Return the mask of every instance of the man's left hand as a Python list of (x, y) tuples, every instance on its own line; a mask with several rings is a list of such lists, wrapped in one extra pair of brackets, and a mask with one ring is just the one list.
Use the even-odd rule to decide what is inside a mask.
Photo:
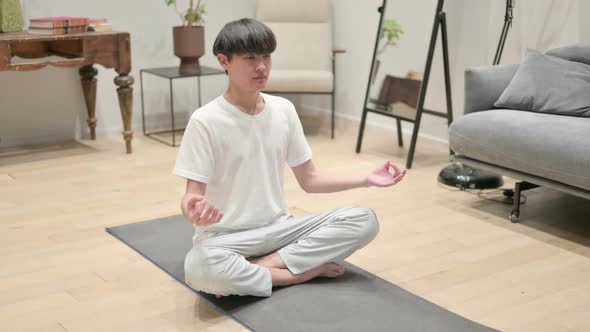
[[(384, 165), (380, 166), (369, 174), (366, 179), (368, 187), (369, 186), (384, 187), (388, 187), (396, 184), (402, 180), (406, 174), (406, 170), (401, 171), (397, 165), (392, 161), (387, 161)], [(393, 173), (390, 171), (393, 170)]]

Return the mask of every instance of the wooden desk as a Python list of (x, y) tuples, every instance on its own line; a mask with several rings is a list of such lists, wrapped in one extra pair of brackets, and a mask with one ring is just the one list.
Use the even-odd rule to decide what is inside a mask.
[(99, 64), (107, 68), (114, 68), (119, 75), (114, 79), (114, 83), (118, 86), (117, 90), (124, 131), (123, 134), (126, 145), (126, 153), (132, 153), (131, 143), (133, 134), (131, 127), (132, 109), (133, 77), (129, 75), (131, 68), (131, 61), (130, 38), (129, 33), (121, 32), (91, 32), (53, 36), (33, 35), (22, 32), (15, 33), (0, 33), (0, 71), (26, 71), (37, 70), (49, 65), (60, 67), (78, 67), (88, 114), (88, 123), (92, 140), (96, 139), (95, 129), (96, 125), (95, 109), (96, 91), (96, 76), (98, 72), (93, 64)]

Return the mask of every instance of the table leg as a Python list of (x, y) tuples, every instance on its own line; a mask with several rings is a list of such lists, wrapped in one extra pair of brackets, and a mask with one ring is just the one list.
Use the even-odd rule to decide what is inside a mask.
[(131, 86), (134, 82), (134, 78), (126, 73), (119, 73), (119, 76), (115, 77), (114, 82), (120, 88), (117, 88), (118, 96), (124, 129), (123, 133), (126, 144), (126, 151), (128, 154), (132, 153), (132, 148), (131, 141), (133, 136), (133, 132), (131, 128), (132, 112), (133, 89)]
[(88, 115), (87, 121), (90, 131), (90, 136), (91, 140), (96, 140), (96, 125), (97, 121), (95, 116), (96, 94), (97, 80), (95, 77), (98, 73), (97, 69), (91, 65), (87, 65), (89, 66), (84, 66), (79, 69), (79, 74), (81, 78), (81, 82)]
[(201, 83), (200, 76), (197, 77), (198, 81), (198, 103), (199, 109), (202, 105), (201, 92)]

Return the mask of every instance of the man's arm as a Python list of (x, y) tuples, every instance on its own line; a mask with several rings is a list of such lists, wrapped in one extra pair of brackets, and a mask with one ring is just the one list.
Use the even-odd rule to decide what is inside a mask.
[(205, 226), (219, 222), (223, 216), (223, 213), (216, 207), (208, 203), (205, 196), (207, 185), (201, 182), (187, 179), (186, 191), (181, 201), (181, 210), (186, 219), (198, 226)]
[[(307, 162), (292, 168), (294, 173), (301, 188), (308, 193), (327, 193), (343, 191), (363, 187), (369, 187), (373, 186), (386, 187), (396, 184), (404, 178), (406, 171), (400, 171), (398, 167), (392, 162), (388, 161), (383, 165), (379, 167), (366, 176), (355, 176), (351, 177), (322, 174), (318, 172), (312, 160), (308, 160)], [(390, 169), (394, 170), (393, 174), (390, 173)]]

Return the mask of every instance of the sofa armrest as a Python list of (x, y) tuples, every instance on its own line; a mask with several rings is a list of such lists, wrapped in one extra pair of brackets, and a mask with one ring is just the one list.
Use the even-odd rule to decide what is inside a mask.
[(518, 64), (511, 64), (507, 65), (502, 65), (468, 68), (465, 72), (465, 89), (464, 114), (490, 109), (494, 108), (493, 104), (500, 96), (509, 84), (516, 72), (519, 66)]

